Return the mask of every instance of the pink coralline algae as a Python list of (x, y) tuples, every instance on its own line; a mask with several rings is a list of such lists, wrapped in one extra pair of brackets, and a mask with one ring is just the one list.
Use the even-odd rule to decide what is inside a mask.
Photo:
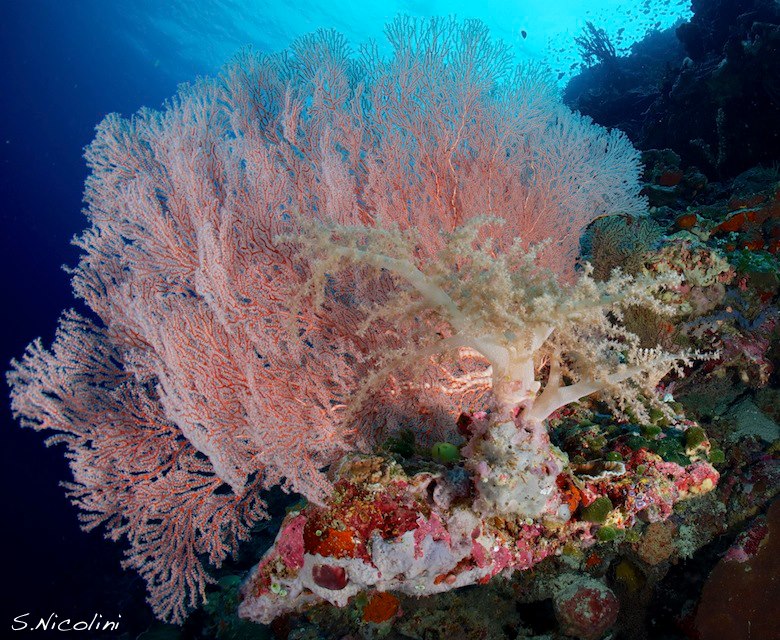
[(724, 556), (724, 561), (732, 561), (740, 563), (746, 562), (755, 556), (769, 531), (769, 528), (765, 517), (759, 517), (750, 528), (740, 534), (735, 542), (729, 549)]
[(593, 579), (579, 577), (565, 581), (566, 576), (559, 580), (564, 583), (554, 591), (553, 598), (555, 612), (563, 634), (584, 640), (597, 640), (616, 622), (620, 606), (617, 598), (613, 592), (603, 584)]
[(305, 518), (301, 517), (291, 519), (288, 523), (280, 532), (280, 544), (278, 548), (279, 555), (288, 569), (293, 570), (300, 569), (303, 565), (304, 554), (303, 535), (303, 529), (306, 523)]
[[(566, 545), (588, 546), (594, 543), (600, 527), (623, 529), (633, 526), (638, 516), (653, 520), (669, 514), (675, 502), (712, 488), (719, 476), (707, 463), (694, 463), (686, 467), (664, 461), (646, 451), (629, 460), (623, 473), (603, 479), (568, 478), (593, 500), (606, 495), (614, 505), (600, 525), (584, 520), (581, 511), (566, 522), (530, 523), (518, 518), (479, 515), (468, 498), (437, 504), (434, 489), (449, 484), (443, 466), (409, 475), (397, 463), (381, 457), (358, 457), (343, 461), (334, 484), (334, 494), (325, 506), (310, 505), (288, 515), (275, 544), (244, 583), (239, 615), (266, 624), (279, 616), (324, 601), (344, 607), (353, 596), (365, 591), (392, 591), (414, 596), (428, 595), (471, 584), (483, 584), (495, 576), (529, 569), (551, 555), (559, 555)], [(556, 592), (556, 609), (563, 627), (579, 638), (597, 638), (614, 623), (618, 606), (615, 596), (606, 588), (567, 584)], [(297, 550), (304, 549), (302, 566)], [(296, 549), (291, 559), (288, 549)]]

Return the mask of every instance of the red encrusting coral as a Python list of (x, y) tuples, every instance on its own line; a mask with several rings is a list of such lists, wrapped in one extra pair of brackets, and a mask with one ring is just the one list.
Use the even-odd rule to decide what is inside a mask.
[(576, 584), (561, 590), (554, 599), (556, 615), (560, 623), (562, 632), (568, 636), (573, 636), (582, 640), (597, 640), (614, 624), (617, 619), (619, 608), (619, 601), (612, 591), (605, 586), (598, 584), (593, 581), (589, 581), (582, 585)]
[(363, 610), (363, 621), (380, 624), (389, 620), (396, 616), (399, 610), (399, 599), (390, 593), (384, 592), (378, 592), (373, 594)]

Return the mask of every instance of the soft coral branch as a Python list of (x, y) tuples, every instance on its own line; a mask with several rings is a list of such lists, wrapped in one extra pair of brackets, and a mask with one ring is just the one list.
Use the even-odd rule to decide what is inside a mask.
[[(671, 310), (654, 295), (675, 283), (668, 278), (635, 278), (616, 271), (607, 282), (595, 282), (587, 270), (575, 284), (561, 288), (552, 274), (542, 274), (517, 251), (515, 264), (495, 260), (490, 250), (477, 245), (478, 230), (490, 220), (474, 219), (454, 234), (445, 234), (440, 254), (420, 268), (415, 263), (417, 239), (411, 232), (301, 221), (299, 236), (287, 235), (282, 240), (299, 243), (314, 266), (307, 290), (321, 305), (328, 276), (357, 264), (368, 265), (380, 272), (394, 274), (400, 296), (366, 312), (368, 318), (402, 324), (427, 326), (430, 332), (425, 349), (398, 350), (380, 371), (385, 374), (456, 348), (467, 347), (481, 354), (489, 364), (494, 395), (498, 404), (510, 408), (522, 404), (528, 417), (540, 421), (562, 406), (594, 393), (643, 376), (661, 377), (669, 369), (703, 355), (690, 352), (675, 354), (638, 348), (635, 336), (614, 322), (624, 304), (645, 305), (659, 312)], [(547, 348), (548, 340), (557, 345), (547, 356), (550, 372), (542, 394), (536, 395), (542, 384), (536, 378), (541, 352)], [(504, 309), (498, 318), (485, 315), (485, 305), (473, 305), (472, 296)], [(449, 327), (446, 338), (434, 328), (441, 321)], [(563, 374), (576, 381), (562, 385)], [(629, 386), (620, 392), (632, 400)], [(448, 267), (454, 270), (456, 278), (446, 272)], [(382, 382), (378, 374), (371, 384)], [(426, 312), (434, 315), (422, 322)]]
[[(494, 409), (488, 430), (473, 439), (466, 450), (471, 468), (482, 476), (479, 486), (486, 509), (514, 510), (532, 518), (551, 506), (548, 501), (532, 498), (535, 491), (554, 496), (554, 476), (560, 468), (560, 457), (552, 450), (543, 421), (558, 409), (593, 393), (608, 391), (612, 402), (645, 415), (644, 403), (654, 401), (654, 387), (667, 372), (705, 354), (639, 348), (639, 339), (617, 323), (623, 304), (645, 305), (661, 313), (668, 309), (655, 295), (673, 282), (668, 279), (633, 278), (616, 270), (607, 282), (595, 282), (587, 269), (573, 285), (560, 285), (553, 274), (540, 272), (520, 249), (496, 261), (489, 243), (479, 245), (479, 230), (488, 220), (473, 219), (456, 233), (444, 234), (441, 251), (429, 261), (419, 261), (415, 233), (301, 221), (299, 236), (287, 235), (282, 240), (298, 244), (313, 266), (310, 281), (302, 296), (313, 295), (321, 305), (329, 277), (360, 264), (395, 279), (398, 297), (366, 312), (371, 321), (389, 321), (420, 339), (378, 359), (379, 365), (353, 398), (359, 404), (368, 401), (389, 375), (411, 375), (429, 365), (430, 359), (465, 347), (479, 353), (490, 364), (484, 375), (490, 380)], [(544, 389), (538, 375), (546, 363), (548, 372)], [(502, 306), (502, 314), (488, 315), (486, 309)], [(534, 477), (534, 488), (524, 486), (528, 477)], [(489, 300), (489, 304), (474, 304), (472, 299)]]

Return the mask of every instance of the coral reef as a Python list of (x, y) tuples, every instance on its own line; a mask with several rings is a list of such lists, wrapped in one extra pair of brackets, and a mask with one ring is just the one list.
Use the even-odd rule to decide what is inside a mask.
[(593, 579), (584, 579), (580, 576), (563, 575), (556, 582), (553, 598), (556, 614), (563, 634), (584, 640), (596, 640), (615, 624), (618, 616), (619, 602), (613, 592), (601, 582)]
[[(684, 48), (671, 29), (662, 32), (652, 31), (643, 40), (632, 45), (629, 55), (612, 57), (601, 63), (596, 56), (591, 56), (592, 65), (588, 65), (587, 55), (582, 56), (587, 66), (570, 80), (564, 90), (563, 99), (566, 104), (589, 116), (604, 126), (621, 128), (638, 145), (643, 139), (646, 122), (645, 113), (650, 106), (656, 103), (669, 88), (663, 80), (670, 68), (678, 67), (685, 57)], [(608, 51), (610, 46), (604, 45)]]
[[(129, 120), (109, 115), (88, 151), (87, 215), (92, 226), (76, 241), (84, 252), (72, 280), (90, 315), (64, 314), (51, 351), (36, 340), (9, 373), (13, 407), (23, 426), (54, 431), (48, 443), (66, 445), (74, 479), (66, 486), (87, 530), (102, 525), (110, 538), (128, 541), (126, 564), (145, 578), (154, 610), (163, 619), (202, 626), (203, 637), (360, 638), (577, 638), (712, 637), (739, 632), (720, 619), (729, 582), (745, 601), (732, 622), (757, 625), (760, 602), (743, 595), (770, 584), (776, 545), (777, 505), (765, 513), (780, 488), (778, 409), (780, 185), (777, 170), (756, 165), (777, 159), (772, 145), (777, 33), (776, 7), (760, 0), (694, 3), (694, 20), (679, 28), (680, 42), (659, 58), (672, 34), (652, 34), (623, 59), (593, 23), (578, 43), (594, 65), (585, 75), (606, 84), (571, 98), (605, 124), (621, 124), (646, 148), (641, 186), (639, 155), (622, 133), (603, 129), (558, 103), (553, 86), (536, 66), (513, 67), (508, 46), (491, 41), (481, 23), (399, 18), (388, 26), (389, 57), (373, 43), (354, 56), (345, 40), (330, 30), (307, 36), (282, 55), (242, 55), (217, 77), (184, 88), (160, 113), (144, 110)], [(274, 512), (272, 486), (304, 497), (288, 507), (269, 549), (256, 524)], [(740, 149), (735, 143), (739, 91), (756, 99)], [(222, 570), (248, 538), (257, 546)]]
[[(617, 127), (625, 131), (641, 150), (671, 148), (688, 164), (696, 164), (710, 177), (732, 177), (758, 164), (769, 166), (779, 160), (780, 79), (780, 9), (774, 0), (712, 0), (692, 2), (692, 20), (664, 32), (651, 32), (643, 42), (636, 43), (626, 57), (607, 57), (570, 81), (564, 96), (566, 103), (604, 125)], [(592, 62), (600, 58), (591, 54)]]
[[(383, 632), (399, 638), (442, 637), (528, 638), (568, 633), (575, 637), (601, 637), (566, 618), (556, 588), (566, 576), (582, 585), (582, 602), (602, 602), (589, 597), (589, 587), (604, 595), (605, 607), (581, 607), (580, 612), (604, 613), (602, 630), (620, 638), (688, 636), (706, 631), (710, 619), (695, 614), (707, 576), (742, 528), (765, 509), (780, 487), (780, 467), (777, 463), (777, 395), (770, 357), (777, 335), (750, 333), (750, 319), (764, 323), (776, 313), (777, 286), (742, 277), (746, 255), (773, 256), (767, 251), (728, 247), (775, 216), (773, 174), (754, 170), (724, 187), (710, 182), (706, 192), (678, 191), (672, 206), (651, 209), (651, 215), (665, 235), (638, 257), (627, 254), (609, 267), (622, 266), (621, 259), (637, 261), (639, 273), (672, 272), (680, 278), (676, 291), (668, 290), (675, 320), (669, 342), (721, 349), (720, 357), (691, 369), (686, 380), (664, 382), (672, 418), (650, 408), (645, 421), (632, 416), (617, 421), (600, 403), (584, 402), (560, 410), (548, 420), (552, 443), (570, 460), (559, 487), (575, 521), (590, 528), (590, 536), (570, 539), (527, 571), (504, 569), (511, 579), (482, 585), (418, 599), (414, 592), (394, 591), (400, 607)], [(444, 485), (458, 488), (446, 491), (438, 484), (426, 497), (438, 510), (437, 499), (449, 509), (470, 504), (474, 491), (462, 470), (465, 462), (461, 454), (443, 461), (431, 450), (402, 435), (388, 444), (391, 455), (411, 477), (444, 474)], [(630, 474), (630, 468), (647, 473), (647, 459), (685, 467), (706, 459), (722, 476), (714, 490), (682, 502), (664, 490), (635, 495), (648, 479)], [(283, 618), (304, 629), (312, 623), (325, 638), (339, 637), (334, 630), (351, 629), (356, 638), (372, 637), (372, 629), (352, 622), (366, 598), (358, 595), (342, 610), (317, 605)], [(731, 235), (714, 232), (741, 201), (762, 212)], [(738, 538), (731, 556), (744, 558), (763, 530), (760, 522)], [(749, 364), (724, 347), (740, 329), (742, 357), (757, 358), (763, 365)], [(652, 156), (693, 176), (697, 172), (669, 153), (661, 152)], [(690, 291), (714, 287), (706, 305), (690, 304)], [(582, 483), (602, 475), (602, 492), (583, 493)], [(460, 435), (471, 438), (474, 416), (458, 419)], [(259, 597), (266, 607), (286, 607), (273, 592)], [(618, 514), (644, 507), (641, 517), (624, 524)], [(654, 181), (668, 169), (649, 163), (645, 176)], [(648, 339), (663, 339), (662, 329), (645, 326)], [(694, 223), (682, 229), (678, 217), (690, 213)], [(685, 419), (684, 413), (697, 416), (706, 430)], [(505, 624), (500, 626), (492, 613), (499, 611)], [(756, 615), (752, 609), (745, 608), (746, 620)], [(691, 203), (707, 194), (707, 204)], [(626, 310), (626, 322), (638, 328)], [(553, 534), (545, 529), (540, 538)]]
[(607, 280), (615, 268), (619, 267), (628, 274), (635, 274), (640, 271), (649, 253), (656, 248), (662, 237), (662, 227), (650, 217), (634, 217), (623, 215), (613, 215), (599, 218), (589, 225), (584, 234), (581, 243), (582, 258), (593, 265), (593, 276), (598, 280)]
[[(110, 114), (85, 154), (91, 172), (84, 192), (90, 226), (76, 242), (84, 253), (73, 273), (74, 290), (90, 309), (88, 318), (69, 311), (63, 318), (51, 351), (36, 340), (8, 374), (14, 413), (25, 427), (56, 432), (48, 442), (66, 445), (74, 479), (67, 487), (87, 529), (104, 525), (109, 537), (128, 542), (126, 564), (144, 576), (156, 614), (177, 623), (206, 598), (212, 570), (234, 554), (267, 510), (260, 491), (277, 485), (323, 504), (333, 489), (323, 470), (351, 450), (371, 451), (381, 440), (409, 425), (430, 442), (443, 441), (463, 407), (481, 407), (490, 392), (489, 353), (505, 413), (538, 389), (534, 370), (553, 348), (577, 354), (603, 365), (592, 370), (571, 361), (560, 372), (577, 380), (569, 395), (582, 395), (613, 385), (617, 402), (630, 397), (679, 359), (618, 342), (620, 331), (603, 310), (621, 305), (610, 297), (580, 309), (564, 300), (614, 295), (619, 287), (652, 304), (654, 285), (625, 278), (599, 288), (577, 278), (575, 267), (581, 230), (596, 217), (615, 211), (640, 213), (638, 154), (621, 132), (609, 132), (559, 104), (554, 87), (537, 66), (514, 66), (508, 45), (492, 41), (481, 22), (398, 18), (386, 28), (390, 56), (371, 43), (357, 57), (342, 36), (326, 29), (298, 40), (289, 51), (271, 55), (242, 54), (217, 77), (183, 87), (161, 112), (143, 110), (128, 120)], [(329, 273), (307, 243), (314, 231), (330, 228), (392, 240), (406, 234), (414, 255), (401, 271), (425, 270), (431, 296), (457, 285), (458, 271), (471, 260), (473, 279), (459, 290), (463, 324), (439, 328), (435, 310), (414, 300), (396, 268), (377, 272), (369, 262), (353, 262)], [(535, 439), (520, 467), (528, 469), (551, 463), (539, 486), (554, 486), (554, 462), (541, 421), (546, 414), (540, 401), (532, 423)], [(505, 289), (521, 277), (516, 266), (527, 276), (523, 289), (490, 302), (483, 279), (495, 276)], [(480, 244), (479, 261), (446, 252), (470, 244)], [(314, 305), (300, 296), (317, 277), (323, 280)], [(544, 399), (550, 412), (557, 399), (556, 369)], [(404, 353), (410, 366), (390, 367), (394, 354)], [(334, 242), (332, 258), (353, 249)], [(513, 330), (511, 313), (529, 313)], [(539, 512), (529, 493), (519, 503)], [(473, 226), (486, 213), (491, 222)], [(481, 272), (488, 255), (495, 264)]]

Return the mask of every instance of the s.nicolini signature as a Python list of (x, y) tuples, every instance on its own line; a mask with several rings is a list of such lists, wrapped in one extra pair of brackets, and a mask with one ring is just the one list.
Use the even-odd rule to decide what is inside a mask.
[(27, 630), (34, 631), (118, 631), (122, 615), (118, 614), (115, 620), (110, 620), (98, 613), (93, 614), (92, 618), (88, 620), (63, 617), (56, 613), (52, 613), (38, 618), (32, 618), (33, 613), (27, 612), (14, 617), (11, 626), (11, 631), (23, 631)]

